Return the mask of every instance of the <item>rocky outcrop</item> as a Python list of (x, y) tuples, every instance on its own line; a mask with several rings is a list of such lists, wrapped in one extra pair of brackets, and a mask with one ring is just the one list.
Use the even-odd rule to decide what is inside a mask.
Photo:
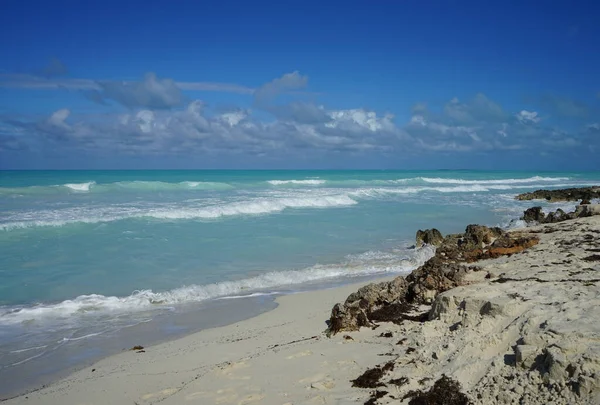
[(365, 326), (374, 326), (374, 323), (370, 320), (369, 316), (372, 311), (378, 308), (391, 304), (396, 301), (399, 297), (404, 296), (408, 285), (405, 279), (401, 277), (397, 277), (392, 281), (366, 285), (350, 295), (343, 304), (339, 303), (333, 307), (330, 319), (329, 332), (334, 334), (341, 331), (355, 331)]
[[(600, 317), (598, 313), (600, 282), (597, 263), (600, 257), (600, 217), (590, 217), (557, 224), (548, 224), (513, 232), (506, 238), (502, 234), (492, 242), (496, 249), (508, 249), (519, 246), (529, 239), (525, 235), (540, 235), (540, 244), (526, 254), (478, 263), (480, 269), (476, 273), (462, 263), (449, 263), (460, 268), (456, 272), (449, 271), (450, 279), (446, 281), (431, 279), (432, 288), (444, 288), (444, 283), (462, 285), (437, 294), (428, 313), (428, 321), (381, 325), (386, 333), (363, 331), (354, 341), (384, 345), (385, 355), (393, 358), (393, 367), (387, 362), (365, 372), (362, 377), (377, 376), (376, 387), (367, 404), (407, 403), (412, 404), (524, 404), (541, 405), (600, 404)], [(431, 276), (426, 266), (434, 267), (433, 259), (407, 279), (409, 291), (424, 282), (422, 277)], [(396, 336), (392, 344), (380, 337)], [(490, 256), (491, 246), (485, 246), (483, 251)], [(397, 302), (381, 308), (400, 307)], [(454, 239), (468, 239), (458, 234)], [(460, 278), (463, 269), (467, 272)]]
[(416, 234), (416, 247), (421, 247), (425, 244), (431, 245), (437, 247), (441, 245), (444, 239), (444, 238), (440, 231), (434, 228), (428, 229), (424, 231), (418, 230)]
[[(434, 256), (406, 277), (398, 277), (391, 281), (367, 285), (349, 296), (343, 304), (339, 303), (333, 307), (329, 323), (328, 335), (344, 331), (355, 331), (365, 326), (372, 327), (379, 321), (400, 323), (405, 320), (421, 320), (424, 316), (411, 314), (418, 305), (431, 304), (438, 294), (464, 284), (467, 273), (474, 270), (465, 264), (478, 260), (516, 253), (535, 245), (539, 240), (534, 237), (508, 233), (499, 228), (490, 228), (478, 225), (469, 225), (463, 234), (452, 234), (443, 238)], [(416, 236), (423, 236), (427, 231)], [(437, 234), (429, 232), (432, 237)]]
[(539, 206), (530, 208), (525, 211), (521, 219), (526, 221), (528, 223), (540, 223), (538, 224), (554, 223), (595, 215), (600, 215), (600, 204), (581, 204), (572, 212), (566, 213), (560, 208), (546, 215)]
[(515, 197), (518, 200), (525, 200), (544, 199), (552, 202), (563, 201), (578, 201), (580, 200), (589, 202), (591, 200), (595, 198), (600, 198), (600, 186), (592, 186), (594, 187), (574, 188), (555, 190), (537, 190), (537, 191), (520, 194)]

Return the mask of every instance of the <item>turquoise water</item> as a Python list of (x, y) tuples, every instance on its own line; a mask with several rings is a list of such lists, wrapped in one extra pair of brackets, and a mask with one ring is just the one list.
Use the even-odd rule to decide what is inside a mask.
[[(544, 173), (447, 171), (413, 172), (401, 171), (0, 171), (0, 375), (36, 362), (75, 342), (84, 350), (86, 341), (98, 342), (118, 330), (158, 319), (162, 315), (176, 316), (224, 298), (267, 296), (385, 274), (407, 273), (432, 255), (431, 249), (410, 250), (416, 229), (435, 226), (444, 233), (461, 231), (469, 222), (513, 227), (520, 213), (533, 203), (513, 200), (517, 193), (543, 188), (560, 188), (600, 183), (600, 173)], [(205, 309), (196, 318), (208, 315)]]

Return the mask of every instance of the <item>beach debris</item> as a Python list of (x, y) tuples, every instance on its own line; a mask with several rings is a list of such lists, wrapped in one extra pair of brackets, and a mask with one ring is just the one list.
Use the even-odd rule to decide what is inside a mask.
[(137, 346), (133, 346), (130, 350), (131, 351), (136, 351), (143, 350), (144, 348), (144, 347), (140, 345), (135, 345)]
[(380, 390), (376, 390), (372, 392), (371, 391), (370, 398), (363, 404), (366, 405), (375, 405), (377, 402), (377, 400), (383, 397), (389, 393), (386, 391)]
[(389, 332), (383, 332), (378, 336), (381, 337), (387, 338), (391, 338), (393, 337), (393, 333), (388, 331)]
[(373, 368), (366, 370), (365, 372), (355, 379), (350, 381), (353, 387), (364, 388), (375, 388), (385, 386), (380, 380), (388, 371), (392, 371), (394, 369), (394, 365), (393, 360), (384, 364), (383, 366), (379, 365)]
[(443, 374), (434, 384), (430, 390), (426, 392), (420, 390), (410, 391), (405, 395), (403, 399), (410, 398), (409, 405), (468, 405), (473, 404), (465, 394), (461, 392), (461, 384)]
[(344, 335), (343, 338), (345, 340), (355, 340), (349, 335)]

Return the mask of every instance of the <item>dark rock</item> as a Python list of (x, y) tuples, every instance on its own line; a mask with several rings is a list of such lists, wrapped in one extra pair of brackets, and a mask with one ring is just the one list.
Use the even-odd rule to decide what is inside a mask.
[(436, 246), (440, 246), (444, 239), (443, 235), (436, 229), (432, 228), (433, 229), (428, 229), (424, 231), (418, 230), (416, 234), (416, 247), (420, 247), (426, 244)]
[(328, 334), (334, 334), (342, 330), (351, 331), (355, 331), (364, 326), (373, 327), (374, 323), (369, 320), (368, 313), (374, 309), (393, 302), (405, 295), (407, 284), (406, 280), (400, 276), (391, 281), (374, 284), (370, 284), (359, 289), (357, 292), (350, 294), (344, 304), (336, 304), (332, 310)]
[(596, 186), (591, 187), (575, 188), (553, 190), (537, 190), (533, 192), (520, 194), (515, 197), (518, 200), (523, 200), (544, 199), (552, 202), (561, 201), (572, 201), (585, 200), (589, 201), (595, 198), (600, 198), (600, 187)]
[[(541, 211), (541, 207), (533, 207), (526, 210), (521, 218), (527, 222), (536, 222), (541, 224), (562, 222), (568, 220), (596, 215), (600, 215), (600, 205), (596, 204), (586, 204), (582, 205), (578, 205), (574, 212), (566, 213), (560, 208), (553, 212), (550, 212), (547, 216)], [(550, 233), (553, 231), (548, 231), (545, 233)]]
[(570, 218), (567, 213), (565, 213), (562, 209), (558, 208), (555, 212), (550, 212), (546, 218), (546, 223), (552, 223), (561, 222), (570, 219)]
[(545, 219), (545, 215), (542, 211), (542, 207), (538, 206), (527, 209), (528, 210), (524, 211), (524, 215), (520, 218), (523, 220), (529, 223), (530, 222), (534, 222), (543, 223)]

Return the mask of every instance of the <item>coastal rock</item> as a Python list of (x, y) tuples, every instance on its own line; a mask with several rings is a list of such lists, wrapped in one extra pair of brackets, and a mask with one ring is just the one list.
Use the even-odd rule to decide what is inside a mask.
[(343, 304), (336, 304), (332, 310), (329, 323), (328, 335), (335, 334), (341, 331), (355, 331), (364, 326), (372, 327), (380, 321), (399, 323), (405, 320), (421, 321), (427, 319), (427, 313), (414, 315), (412, 313), (416, 305), (431, 304), (438, 294), (465, 284), (465, 276), (472, 270), (463, 264), (482, 259), (493, 258), (519, 252), (536, 244), (539, 240), (532, 236), (522, 236), (505, 232), (499, 228), (493, 228), (477, 225), (469, 225), (463, 234), (448, 235), (443, 239), (434, 256), (406, 277), (397, 277), (393, 281), (367, 285), (349, 296)]
[(427, 304), (431, 303), (437, 294), (448, 290), (462, 284), (464, 277), (469, 270), (464, 266), (454, 263), (447, 263), (438, 256), (434, 256), (433, 258), (407, 276), (408, 288), (407, 294), (404, 298), (410, 303)]
[(349, 295), (344, 304), (337, 303), (332, 310), (329, 325), (329, 334), (334, 334), (340, 331), (355, 331), (364, 326), (371, 327), (375, 325), (369, 318), (369, 313), (385, 305), (395, 302), (399, 297), (403, 297), (406, 293), (408, 283), (403, 277), (398, 277), (388, 282), (375, 283), (367, 285), (361, 288), (356, 292)]
[(589, 201), (595, 198), (600, 198), (600, 186), (594, 186), (592, 187), (574, 188), (554, 190), (537, 190), (533, 192), (523, 193), (516, 196), (515, 199), (520, 200), (544, 199), (552, 202), (563, 201), (572, 201), (585, 200)]
[(538, 206), (527, 209), (524, 213), (521, 219), (526, 221), (528, 223), (537, 223), (541, 224), (563, 222), (563, 221), (586, 217), (594, 215), (600, 215), (600, 204), (581, 204), (576, 207), (575, 211), (568, 213), (559, 208), (557, 210), (546, 215), (542, 212), (542, 208)]
[(437, 247), (441, 245), (444, 239), (443, 235), (435, 228), (431, 228), (433, 229), (428, 229), (424, 231), (418, 230), (416, 234), (416, 247), (420, 247), (426, 244), (432, 245)]
[(535, 207), (531, 207), (524, 211), (524, 215), (519, 219), (521, 219), (529, 223), (532, 222), (543, 223), (545, 220), (545, 213), (543, 213), (542, 208), (541, 206), (537, 206)]
[(509, 255), (521, 252), (535, 245), (539, 242), (539, 238), (529, 237), (512, 237), (505, 234), (494, 241), (487, 251), (482, 253), (478, 260), (496, 258), (505, 255)]
[(574, 214), (574, 218), (578, 218), (587, 217), (595, 215), (600, 215), (600, 204), (590, 204), (586, 205), (581, 205), (577, 206)]

